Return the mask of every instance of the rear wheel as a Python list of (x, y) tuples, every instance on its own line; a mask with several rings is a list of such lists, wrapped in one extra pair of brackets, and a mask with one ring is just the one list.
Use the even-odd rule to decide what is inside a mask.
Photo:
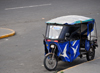
[(44, 62), (44, 67), (48, 70), (50, 71), (55, 70), (56, 66), (57, 68), (57, 63), (58, 65), (57, 59), (55, 55), (53, 57), (53, 54), (49, 54), (45, 57)]
[(86, 56), (88, 61), (93, 60), (95, 56), (95, 49), (94, 48), (90, 48), (89, 51), (88, 51)]

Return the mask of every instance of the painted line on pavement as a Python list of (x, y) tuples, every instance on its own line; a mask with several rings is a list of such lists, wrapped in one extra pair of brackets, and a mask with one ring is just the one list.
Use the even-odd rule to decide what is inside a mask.
[(57, 73), (61, 73), (69, 69), (71, 69), (78, 66), (82, 65), (82, 64), (94, 61), (100, 59), (100, 57), (97, 58), (93, 60), (89, 61), (76, 65), (63, 70), (57, 72)]
[(17, 7), (9, 8), (5, 8), (5, 10), (9, 10), (16, 9), (28, 8), (36, 7), (47, 6), (52, 4), (50, 3), (48, 4), (34, 5), (29, 6)]
[(3, 35), (0, 36), (0, 39), (8, 37), (15, 35), (15, 31), (11, 29), (5, 28), (0, 28), (1, 29), (3, 29), (11, 31), (11, 33)]

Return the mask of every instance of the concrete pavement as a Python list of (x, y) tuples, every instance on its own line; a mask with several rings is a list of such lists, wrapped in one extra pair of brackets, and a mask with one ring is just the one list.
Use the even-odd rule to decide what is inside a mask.
[(11, 29), (5, 28), (0, 28), (0, 39), (8, 37), (15, 35), (15, 31)]
[[(94, 60), (85, 62), (78, 65), (76, 65), (72, 67), (70, 67), (66, 69), (62, 70), (56, 73), (73, 73), (71, 72), (76, 73), (99, 73), (99, 69), (98, 69), (100, 65), (99, 61), (100, 63), (100, 57), (95, 59)], [(77, 70), (76, 71), (76, 69), (77, 69)]]

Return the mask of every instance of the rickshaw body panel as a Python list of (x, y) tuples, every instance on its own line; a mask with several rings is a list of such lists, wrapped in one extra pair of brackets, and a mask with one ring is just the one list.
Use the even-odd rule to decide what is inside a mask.
[[(80, 40), (76, 40), (74, 41), (70, 41), (69, 43), (69, 41), (61, 43), (51, 42), (46, 42), (48, 53), (52, 52), (51, 51), (50, 44), (55, 44), (56, 45), (58, 50), (57, 55), (57, 56), (61, 58), (63, 62), (64, 61), (71, 62), (75, 59), (80, 55), (79, 48), (80, 50)], [(45, 47), (45, 49), (46, 49), (46, 48)]]

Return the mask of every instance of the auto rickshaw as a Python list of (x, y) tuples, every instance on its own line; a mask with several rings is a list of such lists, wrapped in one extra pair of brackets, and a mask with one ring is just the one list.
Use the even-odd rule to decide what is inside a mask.
[(46, 31), (44, 36), (44, 40), (43, 40), (45, 51), (44, 66), (46, 69), (50, 71), (55, 70), (56, 66), (57, 68), (58, 61), (71, 62), (77, 58), (77, 57), (81, 57), (80, 58), (84, 55), (86, 55), (87, 62), (88, 61), (93, 60), (95, 56), (95, 50), (97, 46), (98, 48), (97, 39), (97, 33), (95, 19), (83, 16), (75, 15), (67, 15), (69, 16), (64, 16), (53, 19), (50, 20), (46, 22), (47, 26), (46, 27)]

